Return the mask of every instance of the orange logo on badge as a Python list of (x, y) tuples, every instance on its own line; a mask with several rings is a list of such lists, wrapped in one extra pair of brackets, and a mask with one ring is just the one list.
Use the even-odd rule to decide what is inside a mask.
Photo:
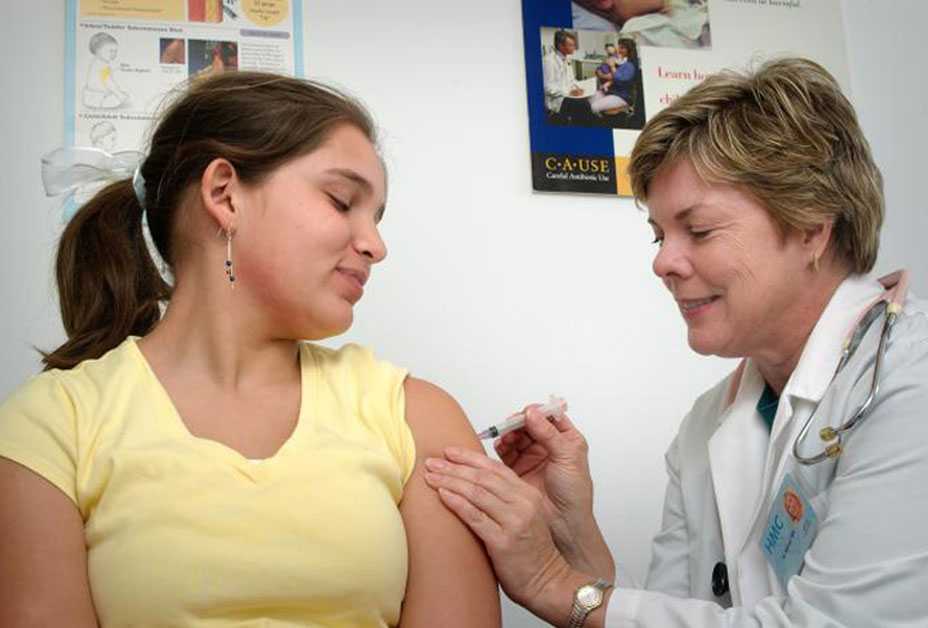
[(801, 499), (796, 492), (791, 489), (787, 488), (784, 494), (784, 509), (794, 523), (796, 523), (802, 519), (804, 507)]

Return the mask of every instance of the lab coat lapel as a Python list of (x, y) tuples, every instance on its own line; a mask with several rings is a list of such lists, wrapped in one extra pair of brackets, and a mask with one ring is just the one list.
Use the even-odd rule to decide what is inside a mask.
[(765, 459), (767, 454), (768, 436), (766, 428), (756, 414), (756, 403), (763, 389), (763, 380), (756, 368), (749, 361), (745, 367), (737, 393), (728, 410), (722, 413), (720, 425), (708, 443), (710, 468), (718, 510), (726, 562), (728, 568), (733, 604), (739, 604), (740, 594), (738, 590), (737, 557), (750, 531), (750, 526), (760, 498)]
[[(763, 470), (758, 479), (758, 489), (760, 493), (752, 511), (745, 535), (738, 552), (737, 565), (739, 591), (742, 605), (752, 607), (771, 593), (782, 594), (778, 580), (768, 566), (766, 558), (761, 550), (759, 540), (765, 530), (772, 496), (778, 490), (779, 485), (771, 487), (771, 474), (773, 469), (777, 470), (776, 476), (781, 477), (783, 473), (783, 466), (789, 457), (786, 451), (785, 441), (786, 431), (780, 430), (779, 434), (775, 433), (767, 438), (767, 450), (764, 456)], [(782, 397), (776, 413), (774, 424), (793, 414), (793, 410), (788, 397)]]

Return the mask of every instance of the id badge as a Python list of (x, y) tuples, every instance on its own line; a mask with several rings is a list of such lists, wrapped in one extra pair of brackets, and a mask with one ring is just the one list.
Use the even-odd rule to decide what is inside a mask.
[(787, 473), (771, 507), (765, 532), (761, 540), (761, 548), (768, 562), (776, 574), (782, 587), (786, 591), (786, 583), (794, 575), (798, 574), (802, 566), (805, 553), (811, 545), (817, 530), (817, 517), (809, 501), (791, 475)]

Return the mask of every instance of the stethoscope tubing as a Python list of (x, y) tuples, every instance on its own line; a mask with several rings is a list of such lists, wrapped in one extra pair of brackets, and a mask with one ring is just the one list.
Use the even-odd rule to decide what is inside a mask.
[(801, 464), (809, 466), (840, 456), (843, 451), (842, 437), (860, 425), (868, 416), (879, 391), (879, 382), (886, 350), (887, 340), (896, 322), (907, 292), (908, 272), (904, 270), (880, 279), (886, 288), (886, 294), (868, 309), (845, 344), (844, 352), (828, 387), (830, 388), (837, 376), (853, 355), (866, 332), (879, 315), (876, 310), (881, 307), (884, 319), (876, 355), (876, 359), (869, 392), (867, 397), (854, 413), (852, 417), (837, 427), (827, 426), (819, 431), (820, 438), (827, 444), (821, 452), (813, 456), (802, 456), (799, 451), (806, 437), (818, 410), (818, 405), (806, 420), (799, 434), (793, 444), (793, 457)]

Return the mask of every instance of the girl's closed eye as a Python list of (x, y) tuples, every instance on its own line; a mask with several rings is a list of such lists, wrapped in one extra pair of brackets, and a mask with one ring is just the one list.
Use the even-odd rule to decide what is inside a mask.
[(329, 198), (336, 209), (341, 212), (346, 212), (351, 208), (348, 202), (343, 201), (338, 197), (329, 193)]

